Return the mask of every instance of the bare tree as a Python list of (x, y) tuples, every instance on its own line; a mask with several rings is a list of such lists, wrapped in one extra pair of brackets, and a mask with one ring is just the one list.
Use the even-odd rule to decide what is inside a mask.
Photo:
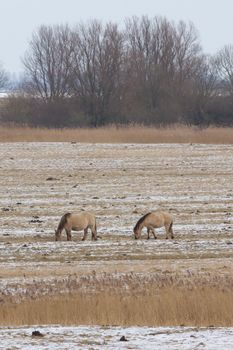
[(7, 73), (3, 67), (2, 67), (0, 63), (0, 89), (5, 88), (7, 85), (9, 81), (9, 78)]
[(73, 57), (73, 44), (71, 31), (67, 25), (59, 25), (57, 26), (41, 26), (33, 35), (29, 45), (29, 49), (25, 55), (23, 62), (27, 78), (27, 84), (24, 85), (26, 89), (30, 94), (41, 98), (46, 102), (53, 102), (63, 98), (68, 95), (69, 91), (71, 72)]
[(202, 51), (200, 46), (197, 31), (192, 23), (185, 24), (187, 23), (180, 21), (175, 29), (174, 41), (175, 47), (175, 65), (177, 74), (178, 82), (182, 85), (184, 81), (194, 76), (198, 70), (199, 64), (199, 59), (202, 54)]
[(199, 57), (197, 62), (198, 64), (192, 76), (188, 80), (185, 85), (186, 89), (185, 95), (184, 114), (183, 121), (192, 124), (204, 125), (209, 123), (209, 118), (207, 114), (208, 107), (217, 96), (217, 81), (216, 66), (212, 56), (203, 55)]
[[(224, 118), (219, 112), (213, 117), (219, 124), (225, 117), (227, 125), (232, 118), (233, 74), (233, 45), (226, 46), (216, 55), (215, 60), (203, 54), (199, 41), (199, 36), (193, 24), (181, 21), (177, 24), (161, 17), (151, 18), (144, 16), (140, 18), (133, 17), (126, 20), (124, 28), (120, 30), (117, 24), (111, 23), (104, 24), (100, 21), (94, 20), (87, 23), (80, 23), (74, 28), (70, 28), (66, 25), (52, 26), (41, 26), (33, 35), (23, 61), (25, 69), (26, 77), (22, 90), (27, 93), (26, 109), (22, 108), (22, 116), (27, 115), (31, 124), (40, 123), (48, 126), (81, 125), (89, 125), (96, 126), (114, 122), (133, 122), (165, 124), (176, 122), (203, 124), (210, 120), (209, 113), (215, 114), (218, 105), (226, 105)], [(0, 88), (5, 76), (0, 68)], [(217, 93), (216, 85), (221, 82), (221, 94)]]
[(127, 67), (128, 99), (132, 102), (127, 104), (130, 105), (134, 104), (136, 111), (132, 110), (133, 116), (137, 110), (145, 119), (145, 114), (149, 115), (159, 109), (160, 100), (164, 84), (169, 71), (171, 74), (173, 50), (173, 42), (172, 38), (173, 34), (172, 27), (167, 20), (159, 17), (156, 17), (151, 20), (146, 15), (141, 18), (135, 17), (126, 20), (126, 24), (125, 35), (127, 43), (127, 59), (126, 61)]
[(215, 98), (217, 93), (216, 87), (217, 85), (217, 77), (216, 66), (212, 57), (207, 55), (203, 55), (202, 59), (199, 60), (199, 68), (197, 72), (195, 80), (196, 82), (197, 93), (201, 100), (201, 104), (205, 109), (205, 106), (209, 103), (210, 99)]
[(159, 122), (171, 120), (175, 118), (181, 114), (182, 106), (182, 102), (187, 82), (197, 73), (199, 57), (201, 51), (196, 31), (192, 24), (186, 25), (183, 21), (176, 25), (165, 18), (155, 17), (151, 19), (146, 16), (140, 18), (134, 17), (126, 21), (126, 33), (128, 49), (129, 75), (129, 83), (131, 84), (133, 95), (141, 106), (144, 104), (144, 111), (149, 117), (150, 122), (154, 118)]
[(74, 94), (81, 104), (85, 112), (92, 120), (93, 125), (102, 124), (106, 123), (112, 115), (119, 113), (120, 87), (121, 83), (120, 80), (121, 72), (123, 39), (122, 35), (119, 31), (117, 25), (109, 23), (104, 26), (100, 21), (90, 21), (87, 25), (79, 24), (74, 32), (75, 42), (75, 63), (73, 67), (73, 88)]
[(217, 66), (219, 79), (221, 86), (225, 91), (227, 93), (233, 96), (233, 45), (227, 45), (222, 48), (217, 54), (215, 60)]

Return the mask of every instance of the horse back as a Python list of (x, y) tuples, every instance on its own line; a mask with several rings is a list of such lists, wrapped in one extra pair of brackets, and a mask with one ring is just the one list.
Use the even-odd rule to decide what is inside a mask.
[(150, 222), (154, 227), (161, 227), (165, 225), (170, 225), (173, 221), (173, 219), (170, 213), (162, 211), (155, 211), (157, 212), (153, 212), (146, 218), (149, 225)]
[(162, 212), (162, 216), (163, 214), (165, 224), (169, 224), (169, 226), (172, 222), (173, 224), (173, 216), (168, 212)]
[(70, 217), (69, 218), (69, 222), (72, 227), (76, 227), (82, 229), (89, 227), (95, 227), (96, 219), (94, 215), (92, 213), (88, 212), (83, 212), (79, 213), (72, 213)]

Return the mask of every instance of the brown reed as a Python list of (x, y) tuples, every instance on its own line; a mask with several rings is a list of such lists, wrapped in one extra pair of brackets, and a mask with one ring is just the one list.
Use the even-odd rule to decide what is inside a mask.
[(179, 125), (161, 128), (134, 125), (132, 126), (109, 126), (100, 128), (58, 129), (33, 128), (27, 127), (18, 127), (14, 126), (10, 127), (4, 126), (0, 126), (0, 142), (28, 142), (32, 141), (43, 142), (79, 142), (102, 143), (192, 143), (215, 144), (233, 144), (233, 128), (223, 128), (211, 127), (203, 129)]
[(80, 293), (46, 297), (34, 300), (27, 300), (18, 304), (12, 303), (2, 303), (0, 309), (0, 324), (13, 326), (40, 324), (85, 325), (113, 325), (128, 326), (132, 325), (149, 326), (175, 326), (179, 325), (196, 326), (233, 326), (233, 293), (229, 291), (223, 291), (213, 288), (198, 288), (194, 290), (169, 288), (165, 288), (157, 291), (149, 288), (145, 294), (127, 294), (102, 292), (103, 293), (86, 294)]

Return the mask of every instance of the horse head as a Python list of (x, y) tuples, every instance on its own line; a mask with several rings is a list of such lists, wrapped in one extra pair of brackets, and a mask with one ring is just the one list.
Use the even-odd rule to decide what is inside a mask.
[(133, 230), (135, 238), (135, 239), (139, 239), (140, 237), (140, 233), (138, 228), (136, 227), (135, 226)]
[(61, 239), (61, 230), (57, 229), (55, 229), (55, 241), (60, 241)]

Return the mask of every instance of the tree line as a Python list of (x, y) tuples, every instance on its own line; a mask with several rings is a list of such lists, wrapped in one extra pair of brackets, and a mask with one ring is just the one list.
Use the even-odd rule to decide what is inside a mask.
[[(40, 26), (33, 34), (23, 59), (24, 75), (15, 93), (4, 101), (4, 108), (1, 108), (1, 121), (5, 123), (11, 122), (34, 126), (57, 127), (81, 127), (86, 126), (95, 127), (110, 124), (130, 124), (135, 123), (151, 125), (166, 125), (174, 123), (203, 126), (212, 125), (233, 125), (233, 45), (225, 46), (214, 55), (210, 56), (203, 52), (197, 32), (193, 24), (181, 21), (176, 24), (161, 17), (150, 18), (146, 16), (127, 18), (123, 27), (113, 22), (105, 23), (95, 20), (85, 23), (79, 23), (72, 28), (68, 25)], [(0, 67), (0, 88), (8, 81), (4, 70)]]

